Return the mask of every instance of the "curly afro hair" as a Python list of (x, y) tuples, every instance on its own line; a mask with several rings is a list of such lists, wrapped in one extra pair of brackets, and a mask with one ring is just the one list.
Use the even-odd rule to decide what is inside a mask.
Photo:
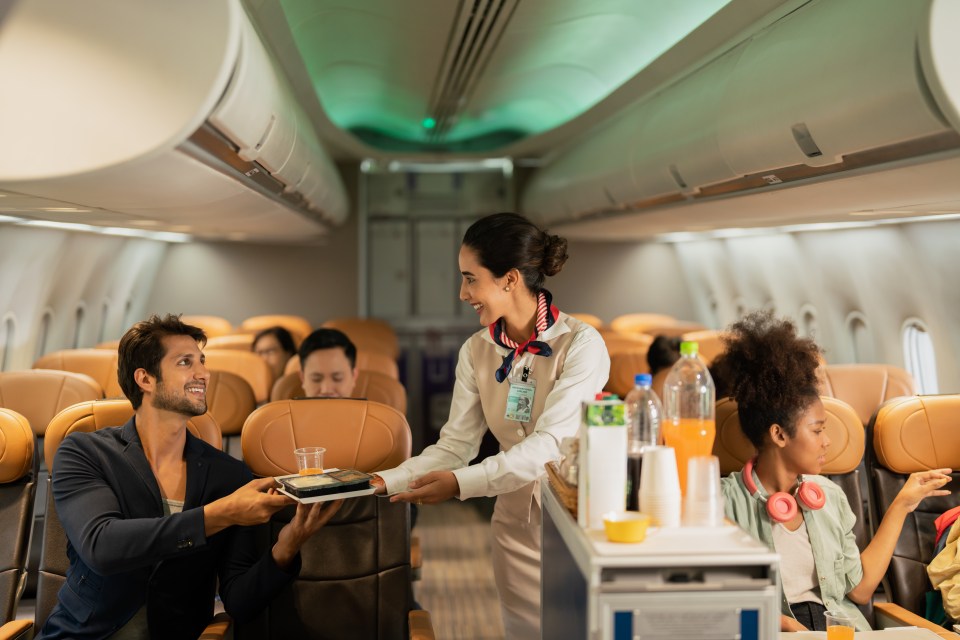
[(798, 417), (818, 395), (817, 369), (820, 363), (820, 348), (813, 340), (799, 337), (793, 323), (788, 320), (775, 318), (771, 311), (759, 311), (750, 314), (731, 325), (725, 338), (726, 348), (724, 354), (713, 365), (721, 369), (728, 384), (728, 391), (737, 401), (741, 427), (744, 433), (759, 451), (764, 446), (764, 436), (773, 424), (779, 424), (793, 437)]

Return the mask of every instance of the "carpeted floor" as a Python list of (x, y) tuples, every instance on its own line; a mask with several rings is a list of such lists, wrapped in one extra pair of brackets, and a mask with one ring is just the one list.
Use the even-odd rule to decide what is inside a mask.
[(503, 638), (503, 628), (490, 557), (489, 522), (488, 505), (451, 500), (439, 505), (421, 506), (414, 534), (420, 537), (423, 557), (422, 578), (414, 583), (415, 597), (422, 607), (430, 612), (437, 638), (445, 640), (499, 640)]

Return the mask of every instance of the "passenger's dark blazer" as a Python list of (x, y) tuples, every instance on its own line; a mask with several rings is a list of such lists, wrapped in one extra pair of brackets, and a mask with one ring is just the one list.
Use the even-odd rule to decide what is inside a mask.
[(187, 433), (185, 452), (187, 479), (184, 511), (164, 517), (160, 490), (142, 448), (133, 417), (125, 426), (69, 435), (58, 449), (52, 474), (55, 505), (68, 539), (67, 550), (70, 563), (65, 584), (58, 593), (59, 601), (39, 633), (38, 640), (69, 638), (73, 640), (106, 638), (123, 625), (145, 604), (151, 638), (167, 640), (183, 639), (196, 640), (212, 617), (217, 579), (226, 612), (239, 621), (251, 617), (299, 573), (300, 557), (287, 572), (276, 565), (269, 553), (258, 553), (254, 547), (254, 528), (233, 526), (208, 538), (204, 534), (203, 505), (227, 495), (253, 478), (246, 465)]

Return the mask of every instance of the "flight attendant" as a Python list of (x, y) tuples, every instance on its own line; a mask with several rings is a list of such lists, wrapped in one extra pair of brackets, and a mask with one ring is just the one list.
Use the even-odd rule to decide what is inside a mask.
[(741, 428), (759, 452), (742, 470), (722, 479), (726, 516), (781, 555), (782, 590), (780, 627), (782, 631), (825, 630), (825, 610), (841, 610), (853, 619), (859, 632), (871, 628), (856, 605), (869, 602), (888, 566), (907, 514), (913, 511), (924, 498), (949, 494), (941, 488), (950, 481), (950, 468), (913, 473), (885, 514), (869, 545), (860, 553), (852, 530), (856, 520), (842, 488), (819, 474), (830, 442), (825, 432), (826, 414), (818, 393), (819, 347), (811, 340), (798, 337), (791, 322), (775, 319), (770, 312), (756, 312), (731, 325), (725, 353), (713, 363), (722, 368), (737, 402)]
[[(458, 257), (462, 279), (459, 297), (474, 308), (484, 328), (469, 338), (460, 350), (450, 414), (437, 443), (393, 470), (382, 471), (374, 480), (380, 491), (392, 494), (391, 500), (433, 505), (454, 497), (462, 500), (480, 496), (498, 496), (491, 525), (494, 571), (507, 639), (540, 638), (540, 483), (547, 462), (558, 459), (560, 440), (578, 434), (581, 401), (593, 399), (606, 383), (610, 364), (604, 342), (596, 330), (558, 310), (543, 280), (559, 272), (567, 259), (565, 239), (547, 234), (519, 214), (501, 213), (480, 219), (467, 229)], [(500, 452), (474, 465), (468, 464), (478, 453), (482, 438), (488, 427), (500, 444)]]

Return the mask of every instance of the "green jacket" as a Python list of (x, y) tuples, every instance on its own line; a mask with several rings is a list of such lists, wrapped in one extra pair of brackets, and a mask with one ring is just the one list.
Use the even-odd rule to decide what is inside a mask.
[[(852, 530), (856, 520), (842, 489), (824, 476), (805, 476), (806, 480), (815, 481), (824, 491), (827, 501), (822, 509), (813, 511), (801, 508), (808, 532), (817, 572), (822, 600), (828, 610), (841, 610), (854, 618), (858, 632), (871, 629), (857, 605), (845, 596), (861, 581), (863, 574), (860, 553)], [(764, 502), (746, 489), (740, 472), (735, 472), (722, 479), (721, 484), (725, 502), (725, 516), (774, 551), (774, 545), (771, 520), (766, 513)], [(793, 618), (789, 604), (783, 594), (781, 586), (781, 612)], [(754, 478), (760, 495), (768, 495), (755, 474)]]

